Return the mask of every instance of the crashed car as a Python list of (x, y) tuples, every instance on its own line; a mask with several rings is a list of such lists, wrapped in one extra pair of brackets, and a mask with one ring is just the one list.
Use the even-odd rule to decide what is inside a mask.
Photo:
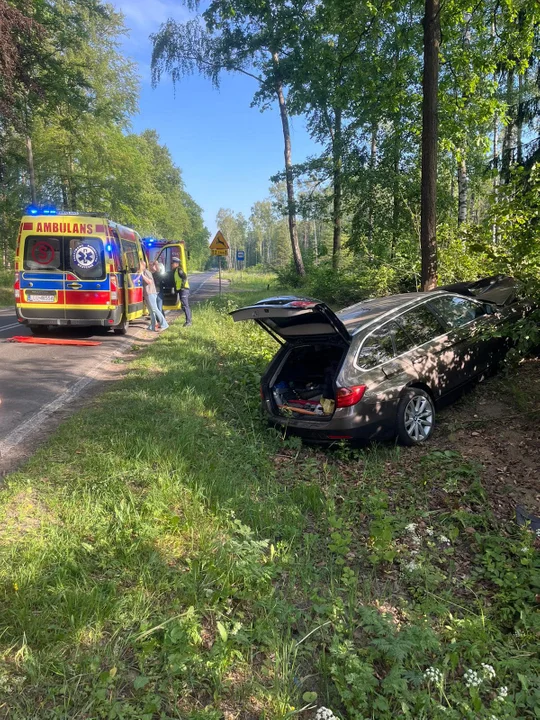
[(269, 298), (230, 313), (235, 321), (253, 320), (282, 345), (262, 378), (261, 389), (263, 407), (272, 424), (309, 440), (321, 442), (396, 437), (406, 445), (422, 444), (433, 434), (436, 408), (442, 399), (496, 366), (511, 345), (503, 333), (492, 332), (504, 324), (519, 320), (533, 309), (530, 303), (518, 298), (516, 280), (504, 275), (471, 283), (461, 283), (427, 292), (406, 293), (366, 300), (337, 312), (315, 299), (291, 296)]

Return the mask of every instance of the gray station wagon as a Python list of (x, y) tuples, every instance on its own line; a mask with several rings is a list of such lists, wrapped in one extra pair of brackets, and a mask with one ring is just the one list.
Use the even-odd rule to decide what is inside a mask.
[(532, 309), (531, 304), (517, 299), (515, 280), (499, 276), (472, 283), (462, 283), (425, 293), (408, 293), (366, 300), (335, 313), (325, 304), (314, 299), (290, 296), (269, 298), (230, 313), (235, 321), (254, 320), (282, 345), (262, 378), (261, 393), (264, 410), (273, 424), (308, 439), (322, 442), (396, 436), (407, 445), (425, 442), (433, 432), (438, 401), (495, 366), (510, 346), (507, 339), (490, 331), (498, 325), (519, 319)]

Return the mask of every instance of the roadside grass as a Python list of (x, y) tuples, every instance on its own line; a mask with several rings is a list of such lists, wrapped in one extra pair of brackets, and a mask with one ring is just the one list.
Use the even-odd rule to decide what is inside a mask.
[(272, 339), (254, 325), (232, 322), (227, 311), (265, 296), (261, 293), (227, 294), (196, 307), (190, 331), (175, 325), (133, 363), (125, 380), (68, 421), (23, 469), (7, 478), (0, 502), (0, 716), (15, 720), (75, 718), (120, 720), (313, 718), (317, 706), (330, 707), (339, 718), (532, 718), (540, 716), (539, 630), (537, 596), (540, 592), (538, 542), (529, 531), (496, 520), (487, 504), (479, 466), (456, 453), (372, 445), (362, 450), (340, 446), (327, 450), (308, 448), (267, 428), (258, 415), (258, 378), (275, 350)]
[(14, 304), (13, 291), (13, 272), (11, 271), (0, 269), (0, 307), (12, 305)]
[(274, 293), (279, 289), (277, 277), (276, 273), (255, 273), (232, 270), (222, 271), (222, 277), (229, 281), (231, 290), (235, 292), (269, 292)]

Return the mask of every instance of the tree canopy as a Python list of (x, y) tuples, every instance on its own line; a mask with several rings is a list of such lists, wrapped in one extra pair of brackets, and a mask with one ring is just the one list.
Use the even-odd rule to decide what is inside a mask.
[(135, 134), (130, 131), (130, 118), (137, 110), (139, 83), (134, 64), (121, 54), (120, 42), (125, 30), (122, 16), (110, 6), (93, 0), (69, 0), (18, 4), (0, 2), (0, 28), (6, 29), (0, 41), (0, 227), (3, 263), (9, 262), (16, 237), (16, 227), (24, 207), (32, 201), (55, 204), (59, 209), (103, 212), (113, 219), (133, 227), (142, 234), (186, 241), (193, 265), (202, 266), (207, 258), (208, 233), (202, 221), (202, 211), (187, 192), (180, 171), (154, 129)]

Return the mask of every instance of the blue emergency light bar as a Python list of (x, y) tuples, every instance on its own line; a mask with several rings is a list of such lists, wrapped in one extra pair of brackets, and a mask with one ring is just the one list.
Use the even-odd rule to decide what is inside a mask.
[(31, 205), (26, 208), (26, 214), (35, 216), (38, 215), (57, 215), (57, 210), (54, 206), (50, 205), (44, 206), (41, 209), (33, 205)]

